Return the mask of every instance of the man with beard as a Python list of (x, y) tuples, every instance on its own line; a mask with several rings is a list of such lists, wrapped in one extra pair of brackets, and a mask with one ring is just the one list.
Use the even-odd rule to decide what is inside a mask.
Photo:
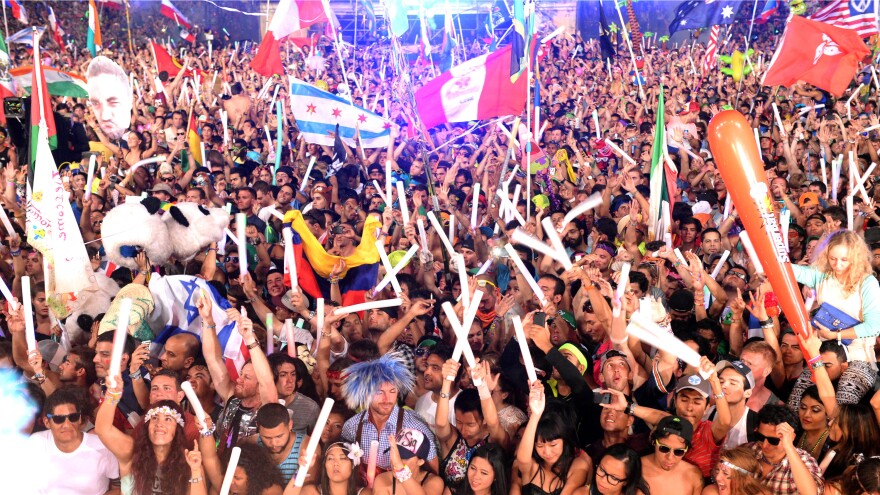
[(584, 231), (580, 226), (580, 221), (574, 221), (568, 223), (565, 227), (562, 236), (562, 242), (570, 255), (576, 252), (587, 252), (587, 246), (584, 242)]
[(121, 67), (107, 57), (97, 56), (90, 61), (86, 74), (90, 106), (97, 122), (95, 127), (111, 141), (120, 140), (128, 129), (131, 122), (133, 96), (128, 77)]
[[(442, 373), (443, 364), (452, 357), (452, 350), (449, 346), (439, 342), (428, 351), (426, 368), (423, 375), (425, 392), (416, 402), (414, 409), (426, 422), (432, 430), (436, 427), (435, 421), (436, 417), (437, 404), (440, 398), (441, 390), (445, 378)], [(449, 424), (455, 426), (454, 407), (456, 397), (459, 391), (457, 386), (458, 378), (451, 383), (452, 387), (448, 395), (450, 400), (449, 413)]]
[(332, 249), (327, 251), (331, 254), (343, 257), (352, 256), (355, 252), (359, 241), (357, 237), (356, 229), (353, 224), (345, 221), (341, 221), (331, 231), (333, 238), (333, 242)]
[(314, 429), (315, 423), (320, 412), (320, 408), (314, 400), (296, 391), (302, 386), (303, 377), (299, 377), (297, 371), (297, 359), (290, 356), (285, 352), (278, 352), (271, 355), (268, 359), (275, 379), (275, 383), (279, 398), (283, 400), (285, 407), (289, 410), (290, 418), (293, 422), (294, 429), (310, 432)]
[(28, 362), (34, 373), (34, 377), (48, 397), (57, 389), (71, 385), (83, 389), (88, 389), (96, 380), (94, 360), (95, 352), (85, 345), (72, 348), (61, 363), (57, 372), (44, 368), (43, 356), (38, 352), (30, 353)]
[[(286, 408), (280, 404), (270, 403), (261, 407), (257, 413), (256, 420), (258, 435), (248, 437), (245, 441), (252, 441), (265, 448), (280, 472), (285, 485), (292, 479), (296, 477), (299, 467), (299, 457), (302, 446), (307, 444), (309, 436), (301, 431), (292, 432), (292, 424)], [(323, 464), (318, 460), (320, 455), (310, 463), (311, 479), (316, 479), (318, 466)]]
[[(418, 317), (423, 316), (433, 311), (433, 300), (425, 299), (414, 300), (411, 304), (406, 296), (400, 295), (404, 302), (400, 308), (388, 308), (372, 309), (366, 312), (366, 320), (370, 337), (377, 344), (380, 354), (385, 354), (389, 352), (398, 352), (411, 372), (415, 373), (414, 357), (412, 347), (400, 339), (402, 332)], [(399, 309), (405, 309), (405, 314), (398, 319)]]
[(183, 375), (189, 367), (193, 365), (199, 357), (201, 351), (198, 338), (192, 334), (184, 332), (169, 337), (164, 346), (164, 353), (161, 359), (162, 367)]

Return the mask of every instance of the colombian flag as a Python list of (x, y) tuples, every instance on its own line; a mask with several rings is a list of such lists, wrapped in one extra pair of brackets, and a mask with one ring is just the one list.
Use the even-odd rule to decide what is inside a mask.
[(187, 141), (189, 146), (189, 151), (200, 167), (204, 162), (201, 153), (201, 140), (198, 132), (199, 128), (195, 117), (195, 113), (194, 111), (190, 113), (187, 137)]

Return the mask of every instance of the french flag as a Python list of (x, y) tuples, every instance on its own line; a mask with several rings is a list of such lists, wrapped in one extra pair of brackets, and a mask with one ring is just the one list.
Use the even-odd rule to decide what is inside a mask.
[(28, 19), (27, 12), (18, 0), (5, 0), (5, 4), (11, 8), (13, 17), (18, 21), (23, 24), (28, 24)]
[(170, 0), (162, 0), (160, 12), (163, 15), (173, 20), (178, 24), (184, 26), (188, 30), (192, 30), (192, 25), (190, 21), (174, 6)]

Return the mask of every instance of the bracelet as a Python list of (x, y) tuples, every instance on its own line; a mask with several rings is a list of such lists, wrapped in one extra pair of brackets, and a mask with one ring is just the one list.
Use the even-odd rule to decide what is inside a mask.
[(188, 480), (189, 483), (194, 484), (200, 483), (204, 481), (204, 477), (200, 476), (196, 478), (192, 478)]
[(329, 283), (332, 285), (334, 285), (338, 284), (339, 280), (339, 277), (333, 277), (329, 279)]
[(412, 477), (412, 473), (409, 467), (405, 465), (402, 469), (395, 471), (394, 475), (398, 481), (398, 482), (403, 483), (407, 481)]
[(216, 425), (212, 424), (210, 428), (200, 432), (200, 435), (205, 438), (209, 437), (213, 435), (216, 429)]
[(814, 363), (821, 360), (821, 356), (819, 355), (813, 357), (808, 360), (808, 363), (812, 365)]
[(628, 342), (628, 338), (624, 337), (623, 339), (617, 339), (611, 338), (609, 335), (609, 339), (613, 345), (622, 345)]
[(208, 329), (212, 329), (212, 330), (216, 329), (216, 324), (208, 325), (204, 325), (203, 323), (203, 327)]
[(41, 373), (36, 373), (33, 375), (33, 379), (37, 381), (38, 384), (42, 385), (47, 379), (47, 377)]
[(773, 319), (771, 318), (767, 318), (769, 319), (759, 321), (759, 325), (761, 325), (761, 327), (765, 327), (773, 324)]
[(142, 377), (141, 371), (142, 370), (138, 369), (134, 372), (129, 374), (129, 377), (133, 380), (141, 379)]
[(446, 393), (440, 392), (440, 397), (443, 399), (448, 399), (449, 397), (450, 396)]
[(254, 348), (259, 347), (259, 341), (255, 340), (249, 344), (246, 345), (246, 346), (249, 350)]
[(634, 416), (635, 415), (634, 411), (634, 407), (636, 407), (636, 403), (635, 402), (631, 402), (628, 406), (626, 410), (626, 414), (630, 416)]
[(716, 400), (718, 399), (722, 399), (726, 396), (725, 395), (723, 392), (719, 394), (714, 394), (713, 396)]
[(329, 332), (321, 332), (321, 336), (327, 338), (329, 338), (331, 335), (331, 333)]
[(825, 367), (825, 363), (821, 361), (816, 361), (818, 362), (812, 362), (810, 363), (811, 367), (813, 370), (817, 370), (820, 368)]
[(314, 310), (310, 310), (308, 314), (308, 321), (312, 321), (315, 317), (316, 316), (316, 312)]

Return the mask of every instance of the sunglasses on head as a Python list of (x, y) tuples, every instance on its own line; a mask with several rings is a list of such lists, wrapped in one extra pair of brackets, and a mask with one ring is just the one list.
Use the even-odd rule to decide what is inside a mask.
[(663, 454), (667, 454), (671, 451), (675, 457), (683, 457), (689, 449), (687, 448), (673, 448), (664, 444), (663, 444), (656, 440), (655, 444), (659, 450)]
[(766, 440), (770, 445), (775, 446), (779, 446), (781, 439), (777, 437), (769, 437), (757, 432), (756, 431), (755, 436), (756, 442), (761, 443)]
[(69, 419), (73, 423), (79, 422), (81, 418), (81, 413), (77, 412), (73, 413), (64, 415), (58, 414), (47, 414), (46, 416), (53, 422), (58, 425), (62, 424)]

